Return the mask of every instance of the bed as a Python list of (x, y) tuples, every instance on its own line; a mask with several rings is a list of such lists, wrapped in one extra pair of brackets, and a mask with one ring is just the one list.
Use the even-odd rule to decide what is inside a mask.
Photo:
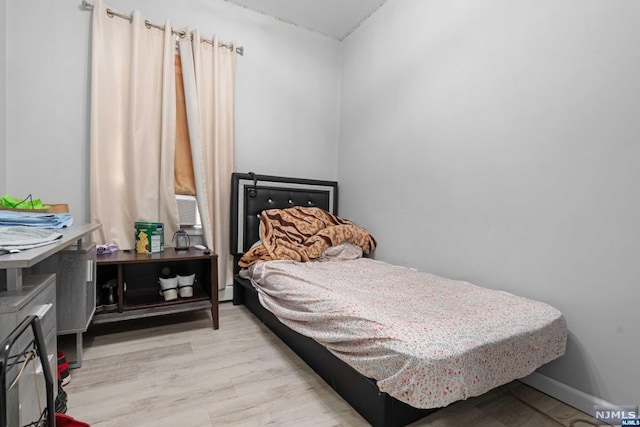
[[(361, 257), (353, 257), (339, 261), (302, 263), (290, 261), (256, 262), (234, 276), (234, 304), (243, 304), (271, 329), (373, 426), (402, 426), (417, 420), (458, 399), (464, 399), (528, 374), (542, 364), (563, 354), (566, 340), (566, 325), (561, 313), (545, 304), (451, 280)], [(250, 174), (232, 174), (231, 246), (234, 257), (246, 267), (247, 254), (260, 253), (260, 220), (266, 230), (270, 227), (267, 212), (274, 212), (275, 221), (291, 225), (290, 211), (320, 213), (333, 220), (337, 217), (337, 182), (306, 180)], [(445, 301), (434, 304), (427, 315), (420, 313), (413, 322), (393, 324), (401, 317), (403, 322), (425, 308), (421, 301), (440, 299), (433, 291), (445, 288), (454, 305), (447, 307)], [(460, 321), (459, 311), (476, 312), (466, 324)], [(421, 335), (428, 329), (429, 337), (438, 337), (437, 344), (426, 344)], [(495, 311), (500, 319), (483, 319), (483, 311)], [(376, 241), (358, 241), (356, 236), (353, 241), (365, 249)], [(474, 351), (457, 352), (468, 340)], [(478, 334), (485, 334), (487, 342), (475, 343)], [(448, 351), (453, 348), (455, 357), (438, 357)], [(327, 312), (320, 317), (317, 300)], [(296, 306), (306, 300), (313, 301), (309, 306)], [(507, 319), (510, 329), (503, 330), (503, 319)], [(413, 298), (402, 297), (410, 288)], [(530, 318), (539, 319), (538, 324), (531, 326)], [(354, 342), (365, 346), (365, 350), (352, 346)], [(354, 334), (348, 341), (344, 334)], [(483, 305), (472, 310), (474, 303)], [(263, 230), (263, 237), (272, 236)], [(350, 289), (365, 289), (355, 293)], [(422, 321), (430, 315), (428, 324)], [(375, 283), (381, 286), (366, 288)], [(483, 300), (488, 292), (490, 299)], [(346, 284), (339, 284), (346, 277)], [(253, 275), (249, 281), (247, 272)]]

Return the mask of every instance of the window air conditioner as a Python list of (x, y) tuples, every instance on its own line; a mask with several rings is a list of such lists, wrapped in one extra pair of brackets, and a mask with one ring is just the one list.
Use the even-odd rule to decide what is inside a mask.
[(178, 206), (179, 216), (181, 225), (199, 225), (200, 223), (197, 205), (197, 201), (196, 197), (192, 196), (180, 195), (176, 195), (176, 198)]

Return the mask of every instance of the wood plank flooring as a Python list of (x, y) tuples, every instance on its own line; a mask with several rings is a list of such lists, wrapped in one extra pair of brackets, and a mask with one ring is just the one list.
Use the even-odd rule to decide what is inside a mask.
[[(362, 426), (369, 425), (320, 378), (244, 307), (223, 303), (220, 307), (220, 330), (212, 330), (210, 315), (207, 310), (197, 312), (90, 327), (85, 336), (83, 367), (71, 371), (71, 383), (64, 388), (68, 394), (68, 414), (95, 427), (148, 427), (178, 426), (182, 427), (235, 426)], [(574, 421), (579, 419), (591, 421), (591, 417), (516, 381), (479, 397), (455, 403), (417, 422), (411, 426), (544, 427), (569, 426), (573, 420), (575, 427), (585, 427), (593, 424)], [(60, 347), (73, 359), (72, 344), (61, 337)]]

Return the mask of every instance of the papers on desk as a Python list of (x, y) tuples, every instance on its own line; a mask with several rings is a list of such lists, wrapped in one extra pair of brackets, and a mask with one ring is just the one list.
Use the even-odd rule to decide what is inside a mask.
[(13, 227), (0, 227), (0, 249), (11, 252), (38, 247), (54, 243), (63, 236), (62, 234), (53, 231), (23, 226), (17, 226)]
[(24, 212), (0, 210), (0, 227), (13, 226), (24, 226), (45, 229), (57, 229), (70, 226), (74, 223), (73, 222), (71, 215), (68, 213), (57, 214)]

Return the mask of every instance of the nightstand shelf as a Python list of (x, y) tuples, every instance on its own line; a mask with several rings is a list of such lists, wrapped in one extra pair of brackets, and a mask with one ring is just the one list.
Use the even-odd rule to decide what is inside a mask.
[[(122, 250), (111, 254), (102, 254), (97, 256), (97, 282), (99, 287), (110, 280), (117, 280), (118, 305), (116, 310), (96, 313), (93, 318), (93, 324), (105, 323), (198, 310), (211, 309), (214, 329), (218, 329), (217, 255), (192, 248), (178, 251), (168, 247), (165, 251), (153, 254), (139, 254)], [(184, 270), (195, 274), (195, 278), (193, 296), (167, 301), (160, 295), (158, 280), (162, 270), (165, 266), (177, 273)]]

